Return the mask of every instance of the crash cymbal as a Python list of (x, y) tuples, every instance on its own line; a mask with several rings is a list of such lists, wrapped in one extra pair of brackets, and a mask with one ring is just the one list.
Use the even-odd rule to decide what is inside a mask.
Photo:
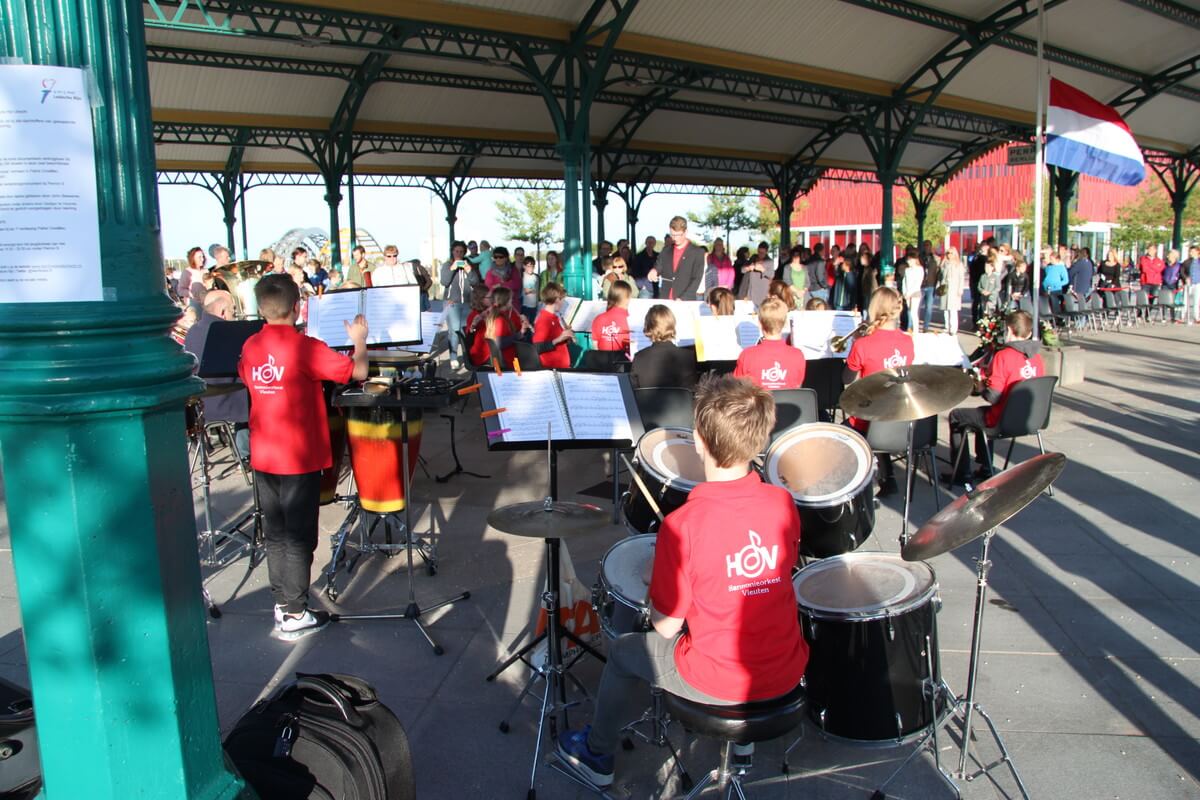
[(902, 546), (901, 555), (907, 561), (926, 560), (970, 542), (1002, 524), (1024, 508), (1057, 479), (1068, 461), (1062, 453), (1046, 453), (1032, 458), (993, 477), (976, 486), (973, 491), (958, 498), (930, 519)]
[(234, 268), (241, 270), (251, 267), (257, 269), (261, 269), (269, 265), (269, 262), (255, 259), (233, 262), (228, 265), (228, 268)]
[(911, 421), (934, 415), (953, 408), (970, 395), (973, 385), (971, 376), (956, 367), (929, 365), (916, 365), (909, 367), (882, 370), (860, 379), (846, 387), (841, 396), (840, 405), (846, 413), (864, 420), (895, 421)]
[(564, 502), (536, 501), (505, 506), (494, 510), (488, 515), (488, 524), (504, 533), (530, 538), (564, 538), (595, 530), (609, 523), (609, 515), (596, 505)]

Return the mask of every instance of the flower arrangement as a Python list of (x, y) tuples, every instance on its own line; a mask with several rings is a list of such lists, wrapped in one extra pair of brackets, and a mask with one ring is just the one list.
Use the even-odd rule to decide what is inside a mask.
[(1042, 345), (1049, 347), (1057, 347), (1061, 344), (1057, 333), (1052, 324), (1048, 319), (1040, 319), (1040, 334)]
[(977, 323), (976, 328), (983, 348), (995, 350), (1004, 344), (1005, 327), (1003, 318), (999, 314), (991, 313), (981, 317)]

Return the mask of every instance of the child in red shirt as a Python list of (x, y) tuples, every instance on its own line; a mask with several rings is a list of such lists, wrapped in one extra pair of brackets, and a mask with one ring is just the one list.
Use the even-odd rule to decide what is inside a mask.
[(745, 378), (767, 390), (802, 388), (806, 367), (806, 359), (802, 352), (784, 341), (782, 333), (788, 318), (788, 309), (783, 301), (769, 296), (759, 307), (758, 316), (763, 335), (760, 343), (744, 350), (739, 356), (733, 373), (734, 377)]
[(611, 785), (619, 730), (645, 702), (639, 686), (641, 680), (688, 700), (715, 705), (732, 705), (778, 697), (790, 693), (804, 676), (809, 650), (800, 632), (791, 575), (798, 553), (800, 521), (791, 495), (783, 488), (765, 484), (750, 467), (750, 460), (765, 447), (776, 416), (770, 393), (744, 380), (726, 376), (703, 381), (696, 390), (695, 447), (704, 467), (705, 481), (694, 489), (684, 505), (667, 516), (657, 537), (649, 596), (652, 631), (622, 635), (610, 643), (590, 729), (563, 732), (557, 744), (557, 755), (597, 787)]
[[(980, 393), (991, 405), (954, 409), (949, 413), (951, 455), (956, 458), (966, 428), (975, 429), (975, 459), (978, 466), (975, 477), (983, 480), (992, 475), (990, 452), (985, 439), (987, 429), (998, 425), (1013, 385), (1024, 380), (1044, 376), (1044, 365), (1040, 352), (1040, 342), (1032, 337), (1033, 324), (1031, 315), (1023, 310), (1008, 313), (1006, 320), (1006, 344), (996, 351), (988, 365), (982, 371)], [(953, 473), (943, 474), (943, 479), (952, 485), (965, 483), (968, 479), (968, 461), (963, 457)]]
[(472, 363), (477, 366), (487, 366), (493, 357), (491, 342), (495, 343), (499, 349), (502, 369), (511, 369), (516, 356), (515, 343), (522, 333), (530, 328), (528, 321), (515, 310), (512, 305), (513, 292), (506, 286), (498, 286), (492, 290), (490, 297), (490, 307), (477, 319), (468, 318), (468, 330), (471, 326), (471, 322), (478, 322), (474, 338), (471, 343), (470, 356)]
[(532, 341), (537, 349), (542, 366), (551, 369), (569, 369), (571, 364), (567, 341), (575, 341), (575, 334), (572, 329), (564, 325), (559, 316), (566, 290), (560, 285), (552, 282), (542, 288), (540, 295), (543, 306), (536, 320)]
[[(847, 384), (884, 369), (896, 369), (912, 365), (915, 356), (914, 343), (911, 335), (898, 330), (903, 303), (899, 291), (887, 286), (876, 289), (872, 294), (868, 309), (869, 328), (862, 336), (856, 337), (847, 358), (844, 379)], [(891, 458), (888, 454), (880, 453), (876, 456), (879, 468), (880, 496), (887, 496), (898, 492)], [(870, 426), (867, 421), (849, 417), (847, 423), (865, 436)]]
[(591, 329), (592, 346), (599, 351), (628, 353), (630, 344), (629, 317), (628, 308), (632, 292), (631, 285), (622, 279), (613, 283), (609, 289), (606, 311), (600, 314), (594, 319)]
[(361, 314), (345, 326), (354, 346), (353, 359), (336, 353), (322, 342), (299, 333), (295, 327), (301, 304), (300, 290), (290, 276), (271, 274), (261, 279), (254, 289), (259, 311), (267, 324), (243, 344), (238, 373), (250, 392), (251, 466), (262, 511), (267, 565), (275, 603), (273, 636), (290, 642), (321, 629), (329, 622), (329, 613), (308, 608), (308, 588), (313, 555), (318, 542), (320, 471), (333, 466), (322, 381), (342, 383), (367, 378), (366, 321)]

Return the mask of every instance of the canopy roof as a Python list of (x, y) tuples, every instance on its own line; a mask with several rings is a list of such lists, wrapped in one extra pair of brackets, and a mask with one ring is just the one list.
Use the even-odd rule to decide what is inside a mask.
[[(594, 180), (780, 186), (781, 174), (802, 171), (808, 186), (827, 170), (862, 170), (943, 181), (971, 159), (1001, 143), (1031, 138), (1035, 97), (1036, 1), (937, 0), (923, 5), (902, 0), (739, 0), (374, 0), (259, 2), (248, 0), (152, 0), (144, 5), (158, 166), (161, 171), (330, 172), (341, 133), (352, 132), (355, 173), (550, 178), (563, 175), (559, 144), (581, 104), (571, 102), (581, 88), (595, 92), (585, 123)], [(1200, 9), (1196, 0), (1047, 0), (1047, 60), (1052, 74), (1121, 110), (1144, 148), (1195, 161), (1200, 140)]]

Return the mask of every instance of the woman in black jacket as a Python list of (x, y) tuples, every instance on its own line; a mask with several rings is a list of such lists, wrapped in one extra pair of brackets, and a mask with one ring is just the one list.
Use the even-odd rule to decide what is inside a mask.
[(633, 388), (677, 387), (694, 389), (697, 378), (697, 363), (695, 349), (691, 347), (681, 348), (674, 343), (676, 332), (676, 323), (674, 315), (668, 307), (657, 303), (648, 310), (644, 324), (644, 333), (652, 342), (651, 346), (638, 351), (633, 358), (630, 375)]

